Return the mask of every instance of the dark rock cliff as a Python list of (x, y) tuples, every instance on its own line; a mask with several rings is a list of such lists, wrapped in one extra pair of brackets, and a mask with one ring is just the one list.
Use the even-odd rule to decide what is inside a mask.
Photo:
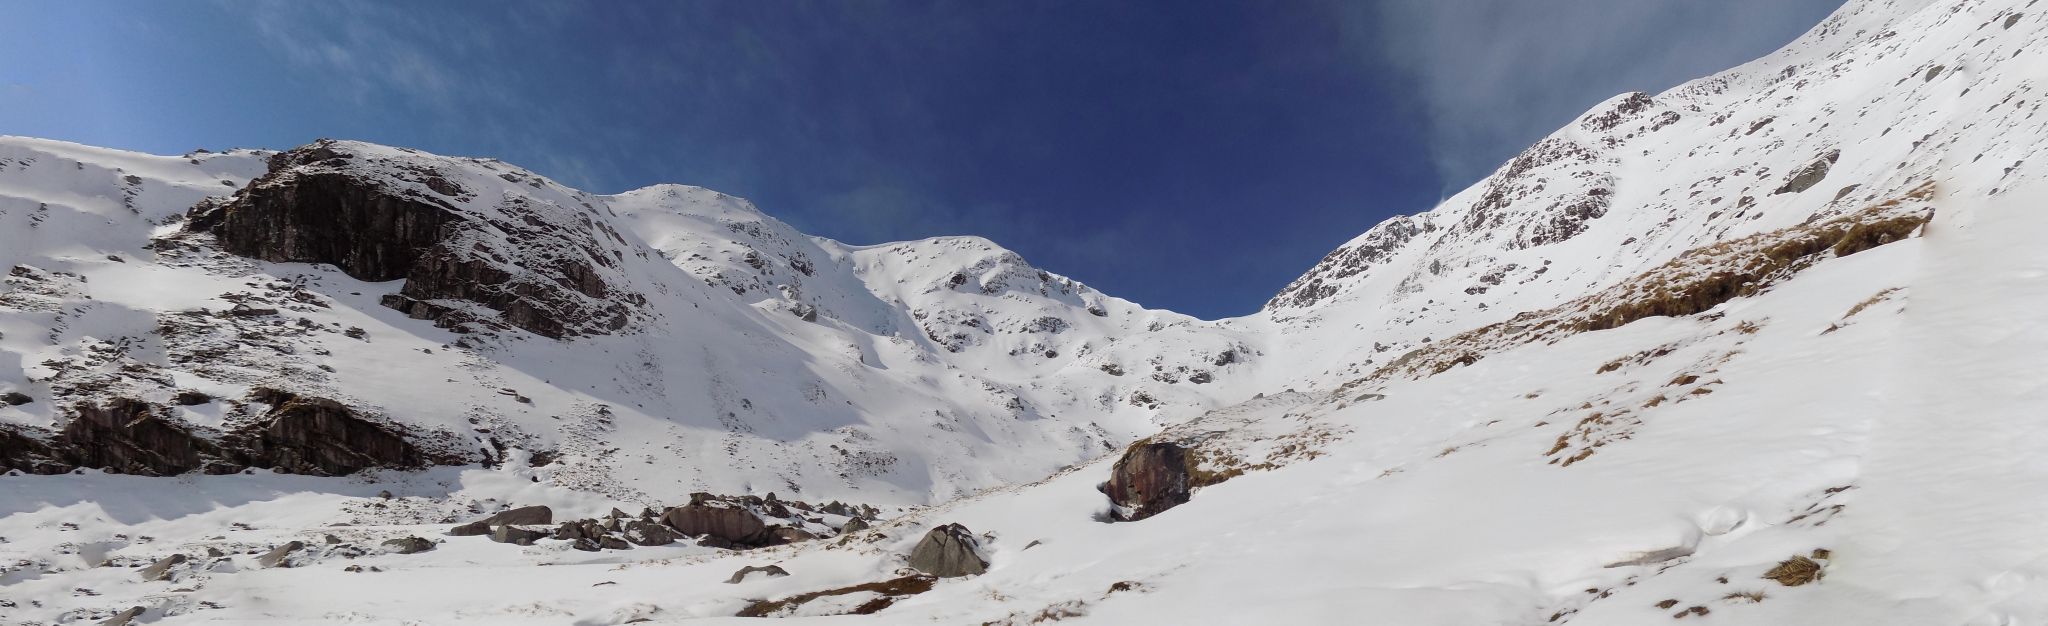
[(271, 406), (257, 419), (225, 433), (195, 428), (175, 418), (167, 407), (131, 398), (117, 397), (101, 403), (81, 402), (70, 408), (68, 422), (55, 434), (28, 429), (0, 428), (0, 468), (36, 474), (59, 474), (83, 467), (144, 476), (168, 476), (200, 471), (211, 474), (233, 473), (250, 467), (269, 468), (294, 474), (343, 475), (374, 468), (406, 469), (470, 462), (460, 454), (428, 453), (405, 436), (332, 399), (301, 396), (271, 389), (257, 389), (251, 399)]
[(563, 199), (538, 200), (509, 190), (494, 204), (478, 204), (482, 190), (470, 190), (449, 179), (450, 171), (482, 166), (441, 157), (359, 155), (356, 143), (323, 141), (273, 156), (269, 171), (225, 202), (206, 202), (194, 208), (187, 229), (212, 231), (227, 252), (266, 261), (329, 263), (355, 278), (371, 281), (406, 280), (399, 293), (385, 297), (382, 304), (451, 329), (510, 326), (551, 338), (610, 333), (627, 328), (646, 299), (607, 280), (604, 274), (622, 260), (622, 238), (592, 215), (600, 210), (586, 204), (563, 206)]

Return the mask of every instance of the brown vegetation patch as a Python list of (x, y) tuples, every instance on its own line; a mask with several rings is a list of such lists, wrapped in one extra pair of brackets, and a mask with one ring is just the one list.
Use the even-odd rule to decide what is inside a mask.
[(875, 613), (887, 608), (899, 599), (923, 593), (931, 589), (936, 579), (928, 576), (906, 576), (899, 578), (801, 594), (778, 600), (755, 600), (735, 615), (739, 617), (776, 617), (795, 610), (804, 604), (825, 597), (867, 592), (878, 593), (882, 596), (857, 606), (846, 614), (866, 615)]
[[(1933, 209), (1926, 204), (1934, 190), (1930, 181), (1901, 196), (1844, 215), (1705, 246), (1682, 253), (1668, 263), (1632, 277), (1612, 287), (1552, 309), (1522, 313), (1509, 320), (1472, 330), (1410, 351), (1364, 377), (1347, 383), (1341, 392), (1398, 377), (1421, 379), (1474, 363), (1488, 355), (1523, 345), (1554, 342), (1578, 333), (1616, 328), (1649, 317), (1698, 315), (1733, 299), (1756, 295), (1825, 259), (1850, 255), (1905, 238), (1931, 218)], [(1739, 332), (1754, 333), (1757, 325), (1737, 326)]]
[(1762, 578), (1774, 580), (1785, 586), (1798, 586), (1818, 581), (1825, 575), (1821, 564), (1805, 556), (1795, 556), (1780, 563), (1763, 574)]

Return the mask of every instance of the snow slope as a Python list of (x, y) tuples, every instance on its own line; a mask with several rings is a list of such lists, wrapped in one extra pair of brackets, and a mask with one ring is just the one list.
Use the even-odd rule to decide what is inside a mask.
[[(77, 379), (159, 400), (187, 387), (231, 399), (258, 385), (288, 384), (377, 407), (382, 417), (474, 443), (492, 463), (328, 478), (266, 474), (153, 478), (101, 474), (0, 477), (0, 616), (29, 623), (86, 623), (141, 605), (140, 623), (521, 623), (728, 622), (752, 601), (896, 578), (927, 528), (958, 522), (983, 535), (989, 573), (940, 582), (871, 616), (841, 615), (873, 595), (837, 596), (794, 608), (793, 620), (880, 623), (1558, 624), (2048, 624), (2041, 445), (2048, 300), (2048, 185), (2038, 167), (2048, 22), (2031, 0), (1854, 0), (1798, 41), (1761, 60), (1657, 94), (1618, 95), (1431, 212), (1388, 221), (1334, 252), (1253, 316), (1211, 323), (1140, 307), (1048, 273), (983, 239), (960, 237), (859, 247), (805, 236), (738, 199), (695, 187), (659, 186), (607, 197), (558, 192), (590, 206), (644, 262), (621, 263), (651, 314), (626, 332), (555, 341), (514, 333), (459, 336), (377, 305), (397, 284), (360, 282), (325, 268), (147, 248), (187, 206), (263, 174), (262, 153), (152, 157), (29, 139), (0, 139), (0, 261), (36, 268), (0, 295), (0, 382), (46, 399)], [(428, 536), (508, 504), (548, 504), (564, 519), (679, 501), (687, 491), (785, 494), (893, 505), (875, 530), (740, 553), (682, 545), (578, 553), (559, 540), (521, 547), (448, 536), (431, 552), (401, 556), (364, 548), (389, 537)], [(181, 346), (147, 332), (161, 318), (272, 284), (298, 284), (331, 305), (292, 310), (316, 328), (365, 328), (367, 341), (320, 331), (228, 349), (220, 364), (176, 364)], [(1195, 445), (1207, 470), (1232, 476), (1141, 522), (1104, 523), (1111, 505), (1099, 491), (1124, 445), (1144, 435)], [(487, 191), (506, 164), (402, 153), (438, 170), (489, 173), (457, 182)], [(65, 418), (53, 401), (0, 409), (6, 424), (51, 428)], [(259, 568), (255, 555), (291, 539), (311, 544), (291, 568)], [(194, 556), (163, 581), (140, 581), (136, 569), (175, 552)], [(1802, 559), (1824, 576), (1795, 586), (1763, 575)], [(792, 575), (722, 584), (740, 566), (774, 563)], [(192, 424), (229, 424), (234, 408), (178, 408)]]

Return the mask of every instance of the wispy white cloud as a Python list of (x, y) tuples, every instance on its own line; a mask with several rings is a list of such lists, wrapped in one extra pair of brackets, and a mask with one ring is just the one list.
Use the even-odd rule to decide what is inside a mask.
[(1654, 92), (1761, 56), (1793, 40), (1841, 4), (1841, 0), (1388, 0), (1376, 3), (1336, 4), (1352, 46), (1363, 61), (1396, 71), (1424, 109), (1433, 161), (1448, 187), (1460, 187), (1489, 172), (1524, 145), (1565, 124), (1591, 106), (1615, 94), (1630, 91)]

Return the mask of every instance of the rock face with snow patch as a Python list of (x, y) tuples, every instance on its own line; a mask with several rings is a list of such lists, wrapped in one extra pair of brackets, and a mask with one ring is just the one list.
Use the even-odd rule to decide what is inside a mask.
[[(617, 280), (615, 268), (623, 259), (624, 241), (601, 218), (605, 211), (570, 192), (535, 177), (508, 187), (500, 197), (482, 197), (483, 185), (458, 183), (457, 173), (477, 170), (472, 164), (352, 142), (325, 140), (271, 157), (271, 170), (225, 203), (204, 203), (194, 212), (193, 228), (210, 228), (227, 251), (267, 261), (331, 263), (355, 278), (372, 281), (407, 280), (402, 290), (384, 299), (385, 305), (450, 328), (495, 324), (479, 307), (512, 326), (552, 338), (618, 332), (639, 316), (646, 299)], [(509, 183), (522, 175), (505, 172)]]
[(257, 400), (272, 405), (247, 447), (257, 464), (294, 473), (317, 475), (344, 475), (370, 468), (416, 468), (428, 465), (461, 462), (459, 458), (433, 457), (423, 452), (404, 437), (367, 419), (351, 408), (333, 399), (302, 396), (272, 389), (258, 389)]

